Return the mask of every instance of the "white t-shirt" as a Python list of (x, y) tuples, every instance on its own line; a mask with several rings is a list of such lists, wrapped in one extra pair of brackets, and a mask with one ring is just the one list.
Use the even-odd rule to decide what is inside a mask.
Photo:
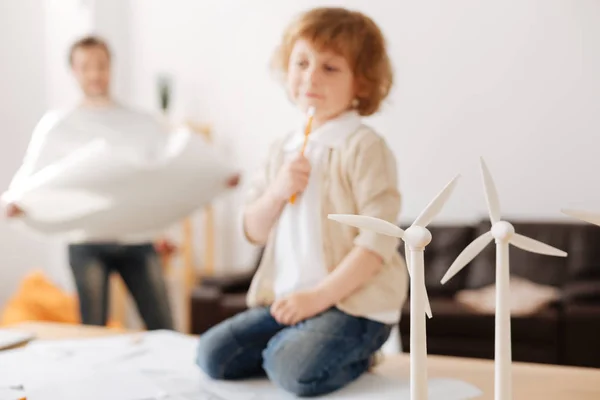
[[(304, 192), (296, 198), (295, 203), (286, 205), (277, 223), (274, 247), (274, 256), (276, 269), (275, 288), (275, 296), (278, 298), (295, 291), (313, 287), (325, 278), (329, 271), (325, 264), (323, 250), (321, 204), (323, 177), (324, 170), (323, 166), (330, 149), (341, 145), (347, 137), (358, 129), (361, 123), (360, 117), (356, 112), (352, 111), (343, 114), (337, 118), (327, 122), (310, 133), (306, 149), (304, 154), (311, 163), (311, 172), (308, 184)], [(300, 151), (304, 140), (304, 134), (303, 129), (298, 129), (286, 142), (283, 147), (286, 157), (292, 157)]]
[[(124, 150), (136, 157), (151, 157), (153, 153), (159, 151), (166, 145), (168, 137), (166, 128), (154, 116), (117, 104), (99, 108), (91, 108), (77, 107), (66, 112), (52, 111), (45, 114), (35, 128), (21, 167), (17, 172), (10, 184), (10, 188), (15, 187), (38, 171), (56, 162), (95, 139), (104, 139), (111, 145)], [(147, 237), (136, 235), (136, 239), (128, 238), (113, 238), (115, 242), (144, 242), (156, 239), (154, 232)], [(87, 238), (78, 237), (75, 241), (86, 242)]]

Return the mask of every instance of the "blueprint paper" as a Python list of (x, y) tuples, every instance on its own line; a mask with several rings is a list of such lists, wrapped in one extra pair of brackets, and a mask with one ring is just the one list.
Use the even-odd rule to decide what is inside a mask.
[(136, 159), (122, 149), (112, 147), (102, 140), (95, 140), (56, 163), (49, 166), (35, 174), (22, 185), (3, 196), (5, 201), (13, 201), (23, 205), (27, 215), (21, 219), (28, 228), (46, 234), (68, 234), (77, 233), (85, 236), (98, 238), (161, 232), (208, 203), (226, 190), (226, 179), (235, 173), (234, 169), (220, 158), (217, 152), (198, 135), (186, 130), (171, 134), (163, 150), (152, 158)]

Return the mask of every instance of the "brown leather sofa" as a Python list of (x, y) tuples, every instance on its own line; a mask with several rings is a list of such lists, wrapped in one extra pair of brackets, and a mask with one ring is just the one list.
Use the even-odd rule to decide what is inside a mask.
[(262, 249), (260, 249), (252, 267), (249, 271), (235, 274), (231, 274), (223, 276), (212, 276), (202, 277), (199, 285), (192, 290), (190, 302), (191, 320), (191, 331), (195, 334), (201, 334), (218, 323), (242, 311), (246, 310), (246, 294), (253, 276), (260, 262), (262, 255)]
[[(510, 250), (511, 274), (542, 284), (560, 288), (560, 299), (532, 315), (520, 317), (513, 316), (511, 321), (513, 360), (518, 361), (596, 367), (600, 367), (600, 227), (576, 223), (514, 221), (517, 232), (544, 242), (569, 252), (568, 258), (552, 257), (529, 253), (512, 246)], [(493, 283), (495, 278), (495, 247), (492, 243), (447, 284), (441, 285), (439, 281), (458, 254), (475, 238), (490, 228), (488, 220), (469, 226), (430, 226), (433, 238), (426, 250), (425, 257), (427, 290), (432, 306), (433, 318), (427, 321), (427, 345), (429, 354), (435, 354), (492, 359), (494, 350), (494, 316), (475, 312), (455, 300), (456, 293), (463, 289), (477, 289)], [(245, 296), (254, 269), (235, 276), (204, 278), (191, 294), (192, 332), (199, 334), (221, 321), (246, 309)], [(408, 301), (404, 306), (400, 322), (401, 340), (404, 351), (410, 351), (410, 310)]]

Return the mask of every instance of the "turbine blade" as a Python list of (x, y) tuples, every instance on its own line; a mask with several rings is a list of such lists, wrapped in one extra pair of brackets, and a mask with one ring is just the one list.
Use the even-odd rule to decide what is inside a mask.
[(405, 241), (404, 247), (405, 251), (405, 258), (407, 269), (409, 274), (409, 278), (411, 277), (412, 269), (411, 271), (410, 260), (410, 256), (409, 252), (410, 250), (408, 245)]
[(437, 215), (440, 212), (452, 193), (456, 185), (457, 181), (460, 176), (460, 174), (452, 179), (438, 194), (427, 206), (421, 213), (414, 222), (413, 225), (417, 226), (426, 227)]
[(600, 214), (581, 210), (561, 209), (562, 213), (569, 216), (580, 220), (586, 222), (596, 225), (600, 226)]
[[(432, 317), (432, 313), (430, 304), (425, 284), (423, 288), (425, 299), (425, 312), (428, 318), (431, 319)], [(410, 255), (409, 251), (410, 251), (409, 247), (407, 243), (405, 243), (405, 252), (406, 262), (407, 268), (409, 272), (409, 276), (412, 280), (412, 267), (410, 264)]]
[(521, 249), (535, 253), (553, 256), (567, 257), (567, 253), (561, 250), (531, 238), (518, 234), (514, 234), (510, 241), (510, 243)]
[(488, 231), (477, 238), (470, 243), (459, 255), (450, 267), (446, 273), (441, 280), (441, 283), (444, 284), (455, 275), (486, 247), (493, 239), (492, 233)]
[(484, 181), (485, 191), (486, 200), (488, 207), (491, 223), (493, 224), (499, 221), (501, 217), (500, 208), (499, 198), (497, 192), (493, 179), (489, 170), (482, 157), (480, 159), (483, 181)]
[(425, 300), (425, 312), (428, 318), (431, 319), (432, 317), (432, 312), (431, 308), (430, 303), (425, 285), (424, 286), (423, 288)]
[(403, 238), (404, 232), (401, 228), (387, 221), (370, 216), (343, 214), (329, 214), (328, 219), (361, 229), (365, 229), (384, 235)]

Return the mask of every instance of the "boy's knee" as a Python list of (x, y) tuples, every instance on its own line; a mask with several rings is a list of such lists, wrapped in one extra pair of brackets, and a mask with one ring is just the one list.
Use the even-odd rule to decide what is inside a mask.
[(292, 377), (290, 379), (277, 381), (273, 382), (288, 392), (298, 397), (314, 397), (322, 395), (323, 391), (319, 389), (317, 385), (310, 383), (304, 383)]
[(275, 384), (285, 390), (299, 397), (309, 397), (324, 394), (323, 390), (322, 379), (318, 378), (320, 374), (317, 366), (310, 366), (307, 359), (290, 353), (282, 349), (284, 351), (270, 351), (274, 349), (267, 349), (263, 354), (263, 368), (270, 380)]
[(316, 396), (322, 394), (319, 388), (319, 386), (316, 380), (311, 380), (305, 381), (299, 373), (293, 369), (275, 369), (267, 366), (267, 363), (264, 368), (270, 380), (276, 385), (288, 392), (299, 397), (307, 397)]
[(196, 363), (199, 368), (208, 376), (213, 379), (221, 380), (225, 379), (225, 372), (215, 350), (209, 346), (204, 346), (201, 340), (197, 350), (196, 359)]

